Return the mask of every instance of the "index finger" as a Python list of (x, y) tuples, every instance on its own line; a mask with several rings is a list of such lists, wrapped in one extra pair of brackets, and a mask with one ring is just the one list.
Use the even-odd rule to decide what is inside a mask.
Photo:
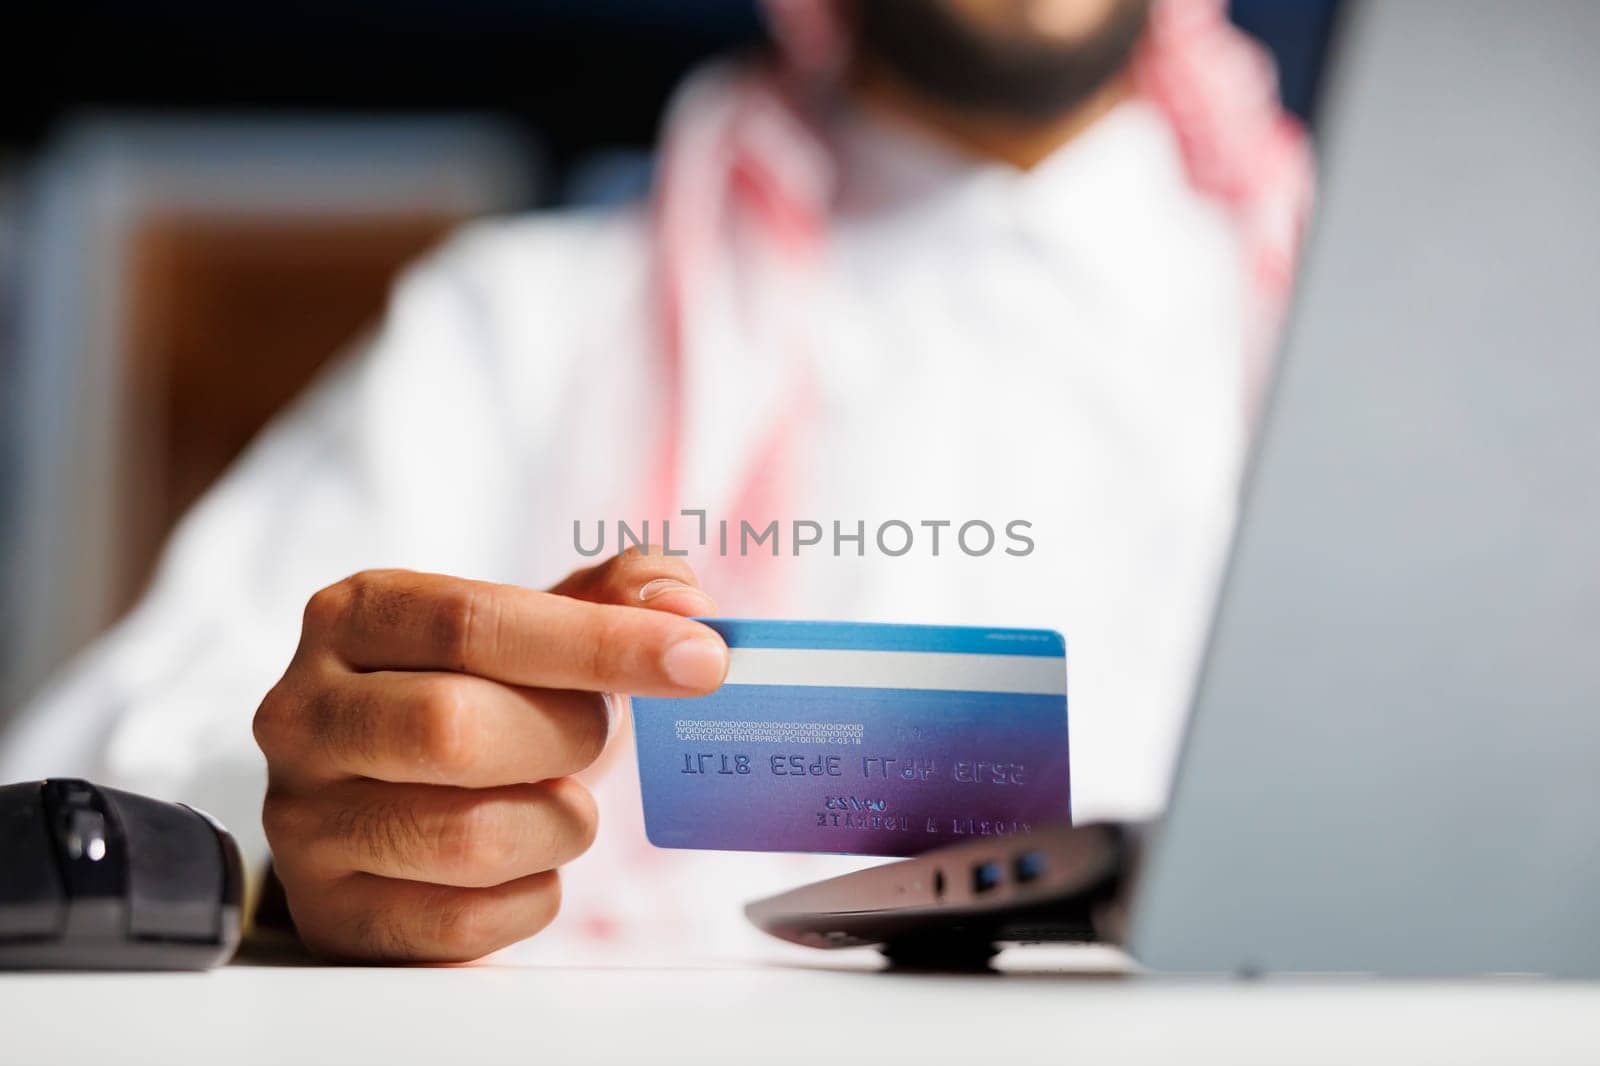
[(658, 696), (706, 694), (721, 685), (729, 663), (726, 645), (710, 627), (681, 616), (639, 608), (590, 603), (521, 587), (404, 571), (368, 571), (320, 591), (307, 607), (306, 630), (320, 636), (332, 652), (354, 669), (446, 670), (472, 674), (515, 685)]

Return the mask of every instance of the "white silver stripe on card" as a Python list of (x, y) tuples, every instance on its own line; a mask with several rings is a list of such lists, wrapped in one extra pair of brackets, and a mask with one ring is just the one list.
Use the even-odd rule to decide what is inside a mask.
[(727, 684), (850, 687), (1059, 695), (1067, 693), (1065, 658), (1011, 655), (777, 648), (732, 648)]

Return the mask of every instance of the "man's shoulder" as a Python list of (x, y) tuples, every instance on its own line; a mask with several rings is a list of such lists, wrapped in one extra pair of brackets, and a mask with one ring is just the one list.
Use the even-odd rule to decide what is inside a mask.
[(408, 269), (394, 291), (387, 326), (400, 345), (430, 349), (419, 358), (475, 361), (511, 395), (533, 395), (559, 389), (573, 367), (592, 364), (598, 352), (624, 371), (648, 349), (650, 268), (648, 215), (642, 208), (563, 210), (477, 221), (461, 227), (438, 248)]
[(463, 289), (485, 310), (501, 309), (502, 304), (523, 308), (586, 310), (607, 299), (636, 297), (645, 285), (648, 260), (648, 216), (641, 207), (632, 206), (620, 208), (554, 210), (474, 221), (461, 227), (421, 265), (420, 269)]

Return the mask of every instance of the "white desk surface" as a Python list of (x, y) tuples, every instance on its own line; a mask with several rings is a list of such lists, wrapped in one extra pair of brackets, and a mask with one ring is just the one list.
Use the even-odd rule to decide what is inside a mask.
[(809, 964), (651, 968), (513, 966), (389, 969), (234, 965), (209, 974), (0, 974), (0, 1062), (8, 1066), (87, 1063), (255, 1064), (736, 1063), (897, 1063), (1018, 1064), (1193, 1063), (1466, 1064), (1600, 1063), (1600, 986), (1518, 978), (1408, 983), (1354, 978), (1236, 980), (1083, 974), (1080, 960), (1012, 955), (1027, 971), (973, 977), (871, 973), (872, 957), (853, 954)]

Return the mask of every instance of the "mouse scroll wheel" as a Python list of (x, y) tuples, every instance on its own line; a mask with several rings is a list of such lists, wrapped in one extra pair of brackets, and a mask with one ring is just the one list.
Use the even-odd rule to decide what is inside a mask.
[(104, 858), (107, 852), (107, 829), (105, 816), (97, 810), (81, 809), (72, 810), (67, 816), (64, 834), (64, 842), (67, 853), (72, 860), (87, 859), (92, 862), (97, 862)]

